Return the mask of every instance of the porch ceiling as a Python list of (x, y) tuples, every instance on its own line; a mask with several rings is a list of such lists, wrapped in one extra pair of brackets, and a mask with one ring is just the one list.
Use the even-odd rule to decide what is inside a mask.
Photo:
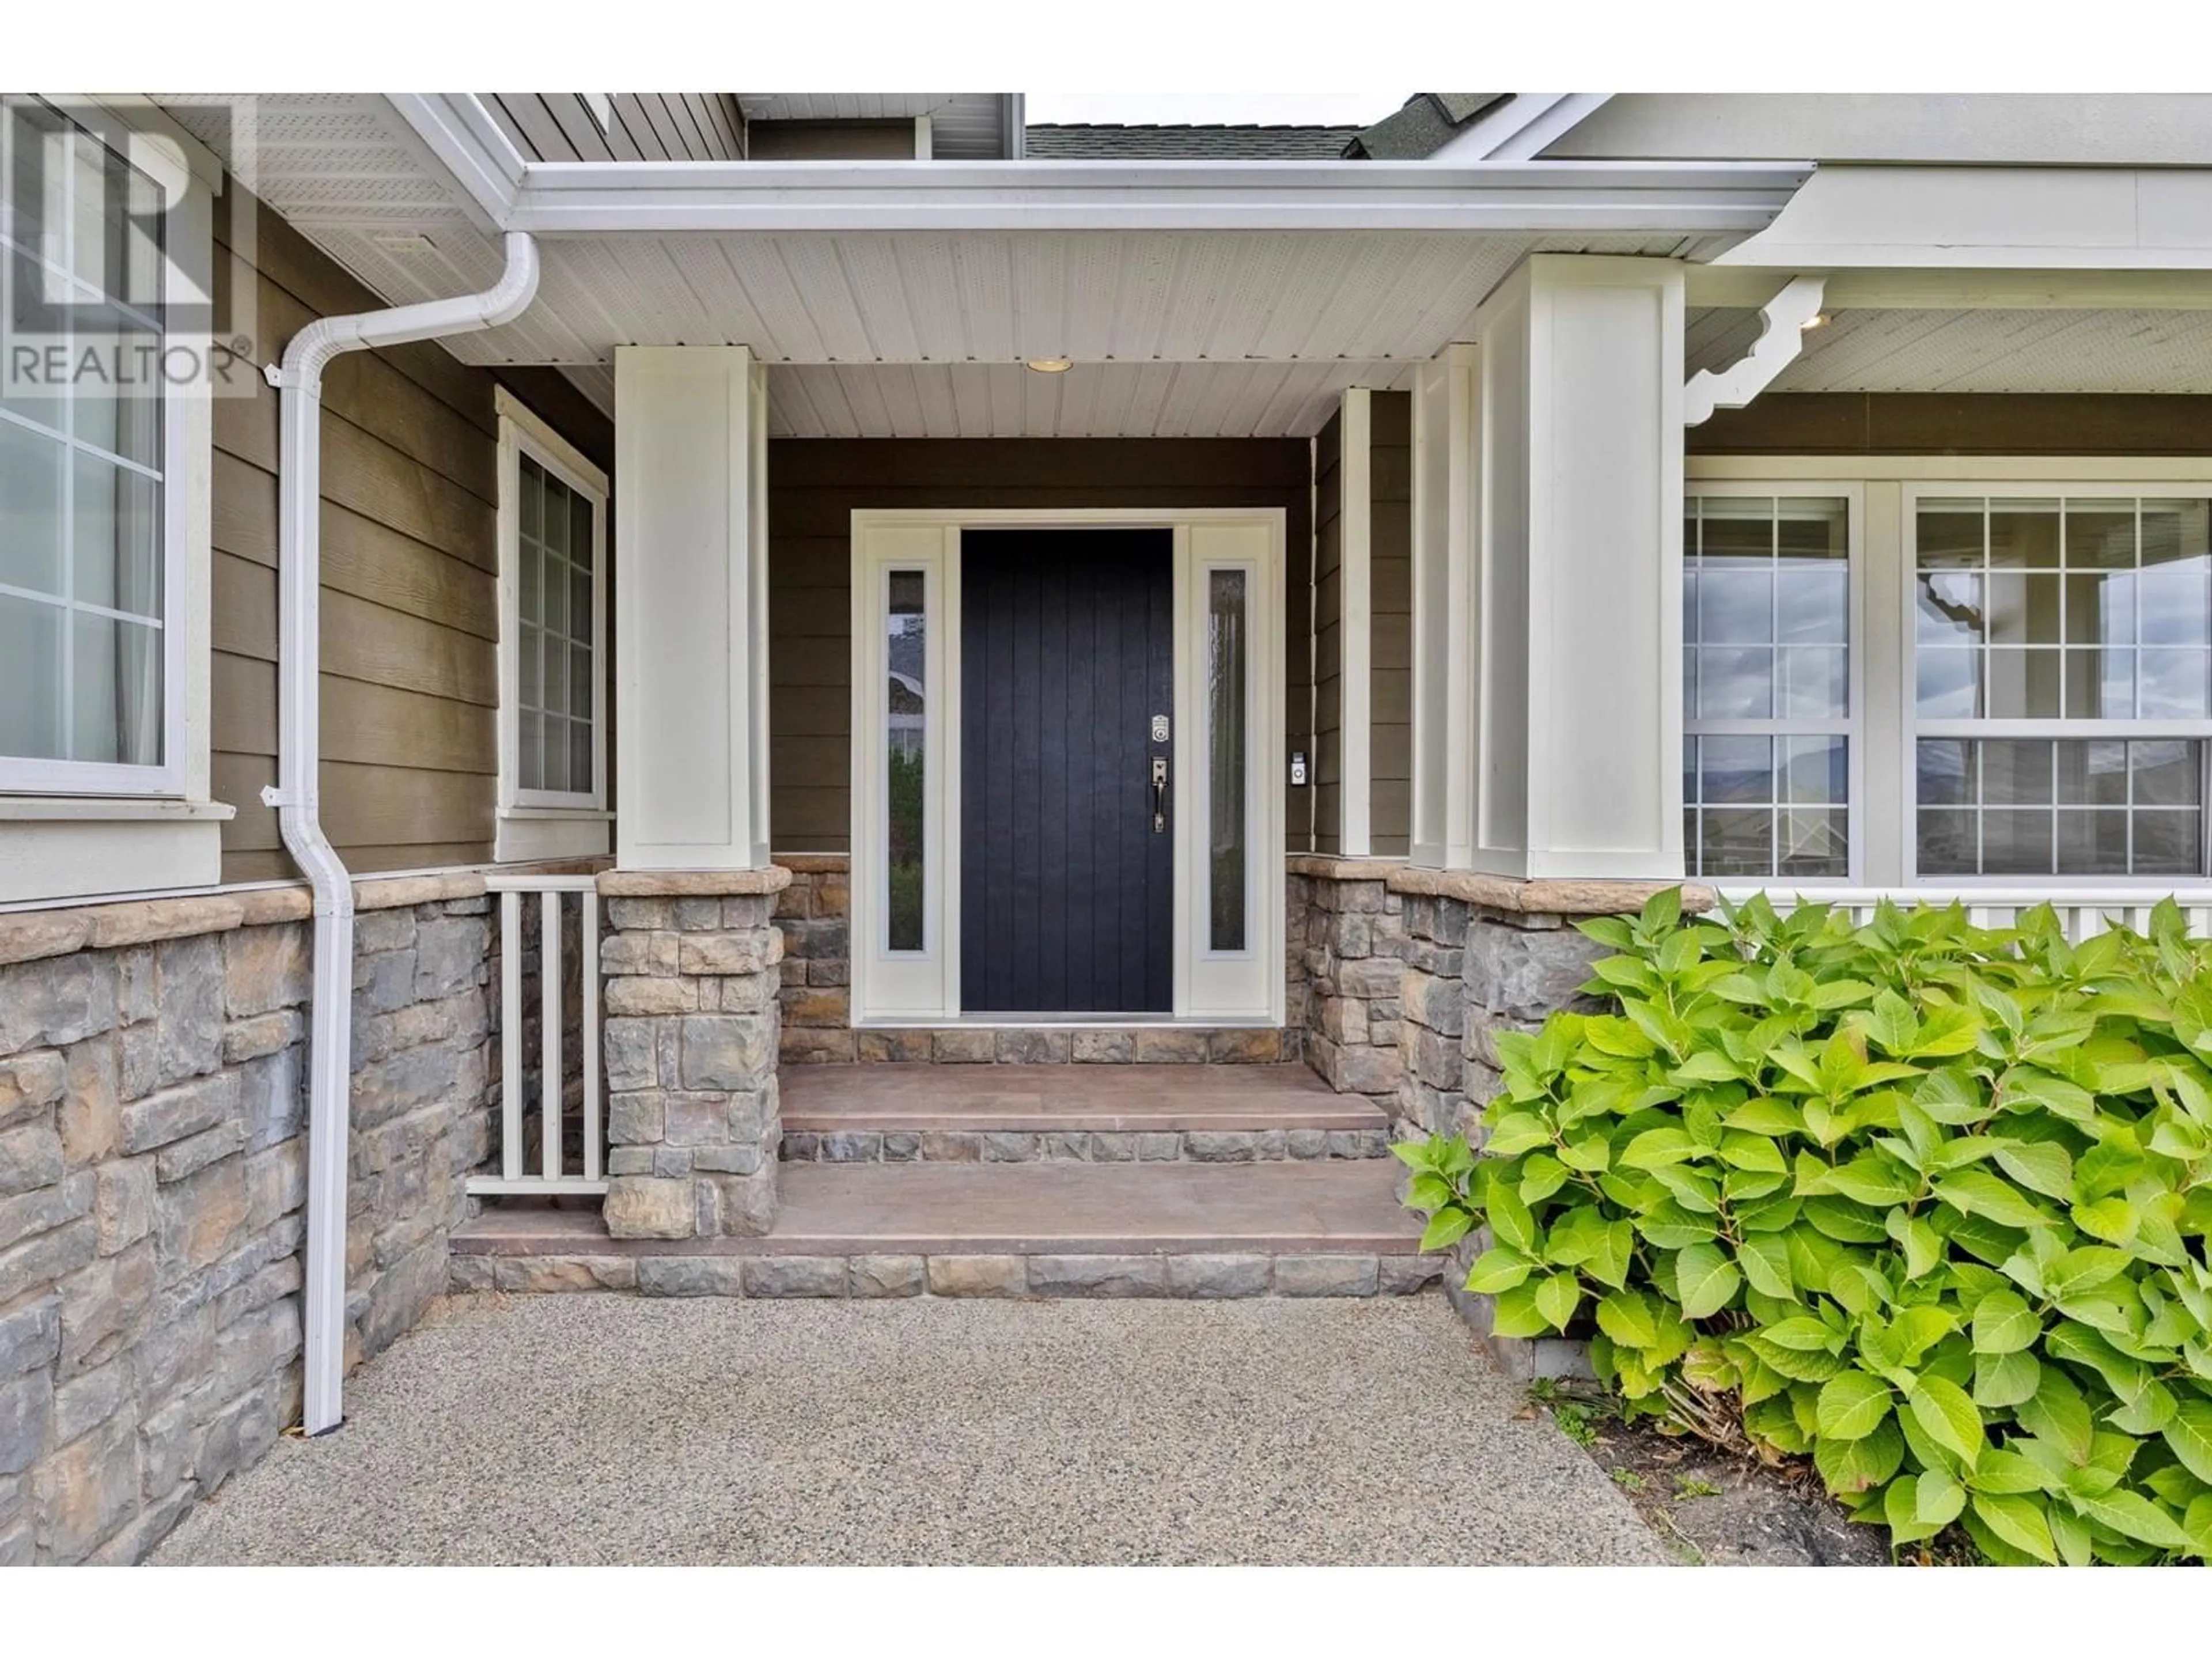
[[(2212, 311), (2184, 309), (1838, 309), (1827, 325), (1808, 332), (1801, 355), (1770, 388), (1777, 392), (2212, 393)], [(1758, 333), (1757, 312), (1717, 308), (1692, 313), (1685, 335), (1689, 368), (1719, 367), (1741, 356)]]
[[(1519, 262), (1535, 251), (1662, 255), (1681, 252), (1686, 237), (1671, 232), (1577, 234), (1321, 231), (908, 233), (617, 235), (544, 240), (538, 299), (517, 324), (450, 343), (465, 361), (577, 365), (610, 362), (615, 344), (747, 344), (770, 363), (1018, 365), (1028, 358), (1062, 357), (1097, 364), (1388, 362), (1425, 359), (1465, 334), (1477, 302)], [(424, 299), (481, 286), (496, 276), (500, 264), (489, 240), (465, 232), (403, 247), (366, 230), (329, 226), (315, 233), (329, 251), (393, 301)]]

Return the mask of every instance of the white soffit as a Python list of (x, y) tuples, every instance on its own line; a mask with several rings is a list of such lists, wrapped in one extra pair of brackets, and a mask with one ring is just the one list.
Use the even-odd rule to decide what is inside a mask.
[[(675, 236), (550, 240), (540, 245), (544, 268), (537, 303), (516, 325), (450, 343), (465, 362), (575, 364), (607, 362), (615, 344), (747, 344), (769, 363), (1009, 363), (1061, 356), (1084, 362), (1381, 361), (1428, 357), (1465, 333), (1476, 304), (1519, 260), (1537, 251), (1668, 256), (1682, 240), (1665, 234), (1587, 236), (1226, 232)], [(497, 258), (489, 241), (472, 233), (441, 240), (431, 251), (396, 252), (371, 234), (325, 227), (315, 240), (394, 302), (481, 287)]]
[[(2212, 312), (2178, 309), (2112, 310), (1971, 310), (1862, 309), (1838, 311), (1829, 324), (1806, 335), (1804, 352), (1778, 376), (1768, 392), (2017, 392), (2212, 393)], [(1723, 365), (1740, 356), (1757, 332), (1757, 313), (1731, 308), (1692, 312), (1685, 331), (1689, 368)]]
[(1356, 362), (1081, 363), (1063, 374), (1040, 374), (1018, 364), (776, 366), (770, 368), (770, 434), (776, 438), (1100, 438), (1308, 437), (1326, 423), (1347, 386), (1396, 389), (1407, 382), (1408, 365)]

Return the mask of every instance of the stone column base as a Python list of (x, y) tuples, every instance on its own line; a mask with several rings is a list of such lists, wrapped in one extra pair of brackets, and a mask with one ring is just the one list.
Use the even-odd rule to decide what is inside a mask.
[(771, 921), (775, 896), (791, 879), (787, 870), (771, 868), (720, 872), (609, 872), (598, 878), (608, 927), (600, 957), (605, 987), (605, 1055), (609, 1184), (602, 1217), (615, 1237), (671, 1239), (765, 1234), (775, 1224), (780, 1126), (776, 1076), (780, 1019), (777, 994), (783, 937)]

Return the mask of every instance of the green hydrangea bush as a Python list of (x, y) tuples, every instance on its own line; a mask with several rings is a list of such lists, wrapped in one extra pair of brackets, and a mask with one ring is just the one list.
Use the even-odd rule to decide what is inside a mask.
[(1488, 1229), (1466, 1287), (1492, 1297), (1500, 1335), (1588, 1334), (1594, 1365), (1628, 1407), (1778, 1457), (1809, 1455), (1826, 1486), (1859, 1520), (1885, 1523), (1899, 1546), (1962, 1525), (1982, 1555), (2000, 1563), (2205, 1562), (2212, 1544), (2212, 943), (2190, 939), (2173, 904), (2159, 906), (2148, 936), (2115, 930), (2071, 945), (2047, 907), (2002, 932), (1975, 928), (1961, 909), (1882, 910), (1865, 926), (1820, 904), (1780, 915), (1763, 899), (1690, 921), (1670, 890), (1636, 917), (1596, 920), (1583, 931), (1612, 950), (1588, 988), (1618, 1012), (1555, 1014), (1537, 1035), (1499, 1037), (1504, 1085), (1484, 1111), (1481, 1152), (1447, 1137), (1400, 1145), (1431, 1249)]

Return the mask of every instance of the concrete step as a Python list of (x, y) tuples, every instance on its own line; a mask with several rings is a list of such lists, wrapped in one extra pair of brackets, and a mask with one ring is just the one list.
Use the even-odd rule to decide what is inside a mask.
[(766, 1237), (661, 1241), (610, 1239), (595, 1211), (514, 1207), (485, 1212), (453, 1235), (453, 1288), (459, 1291), (629, 1289), (659, 1295), (1096, 1297), (1365, 1296), (1418, 1291), (1437, 1278), (1442, 1259), (1417, 1255), (1420, 1221), (1397, 1204), (1395, 1159), (1251, 1164), (787, 1164), (778, 1224)]
[(786, 1068), (780, 1080), (784, 1158), (795, 1162), (854, 1163), (1200, 1162), (1239, 1163), (1387, 1157), (1389, 1120), (1366, 1098), (1334, 1093), (1305, 1066), (984, 1066), (884, 1064)]

